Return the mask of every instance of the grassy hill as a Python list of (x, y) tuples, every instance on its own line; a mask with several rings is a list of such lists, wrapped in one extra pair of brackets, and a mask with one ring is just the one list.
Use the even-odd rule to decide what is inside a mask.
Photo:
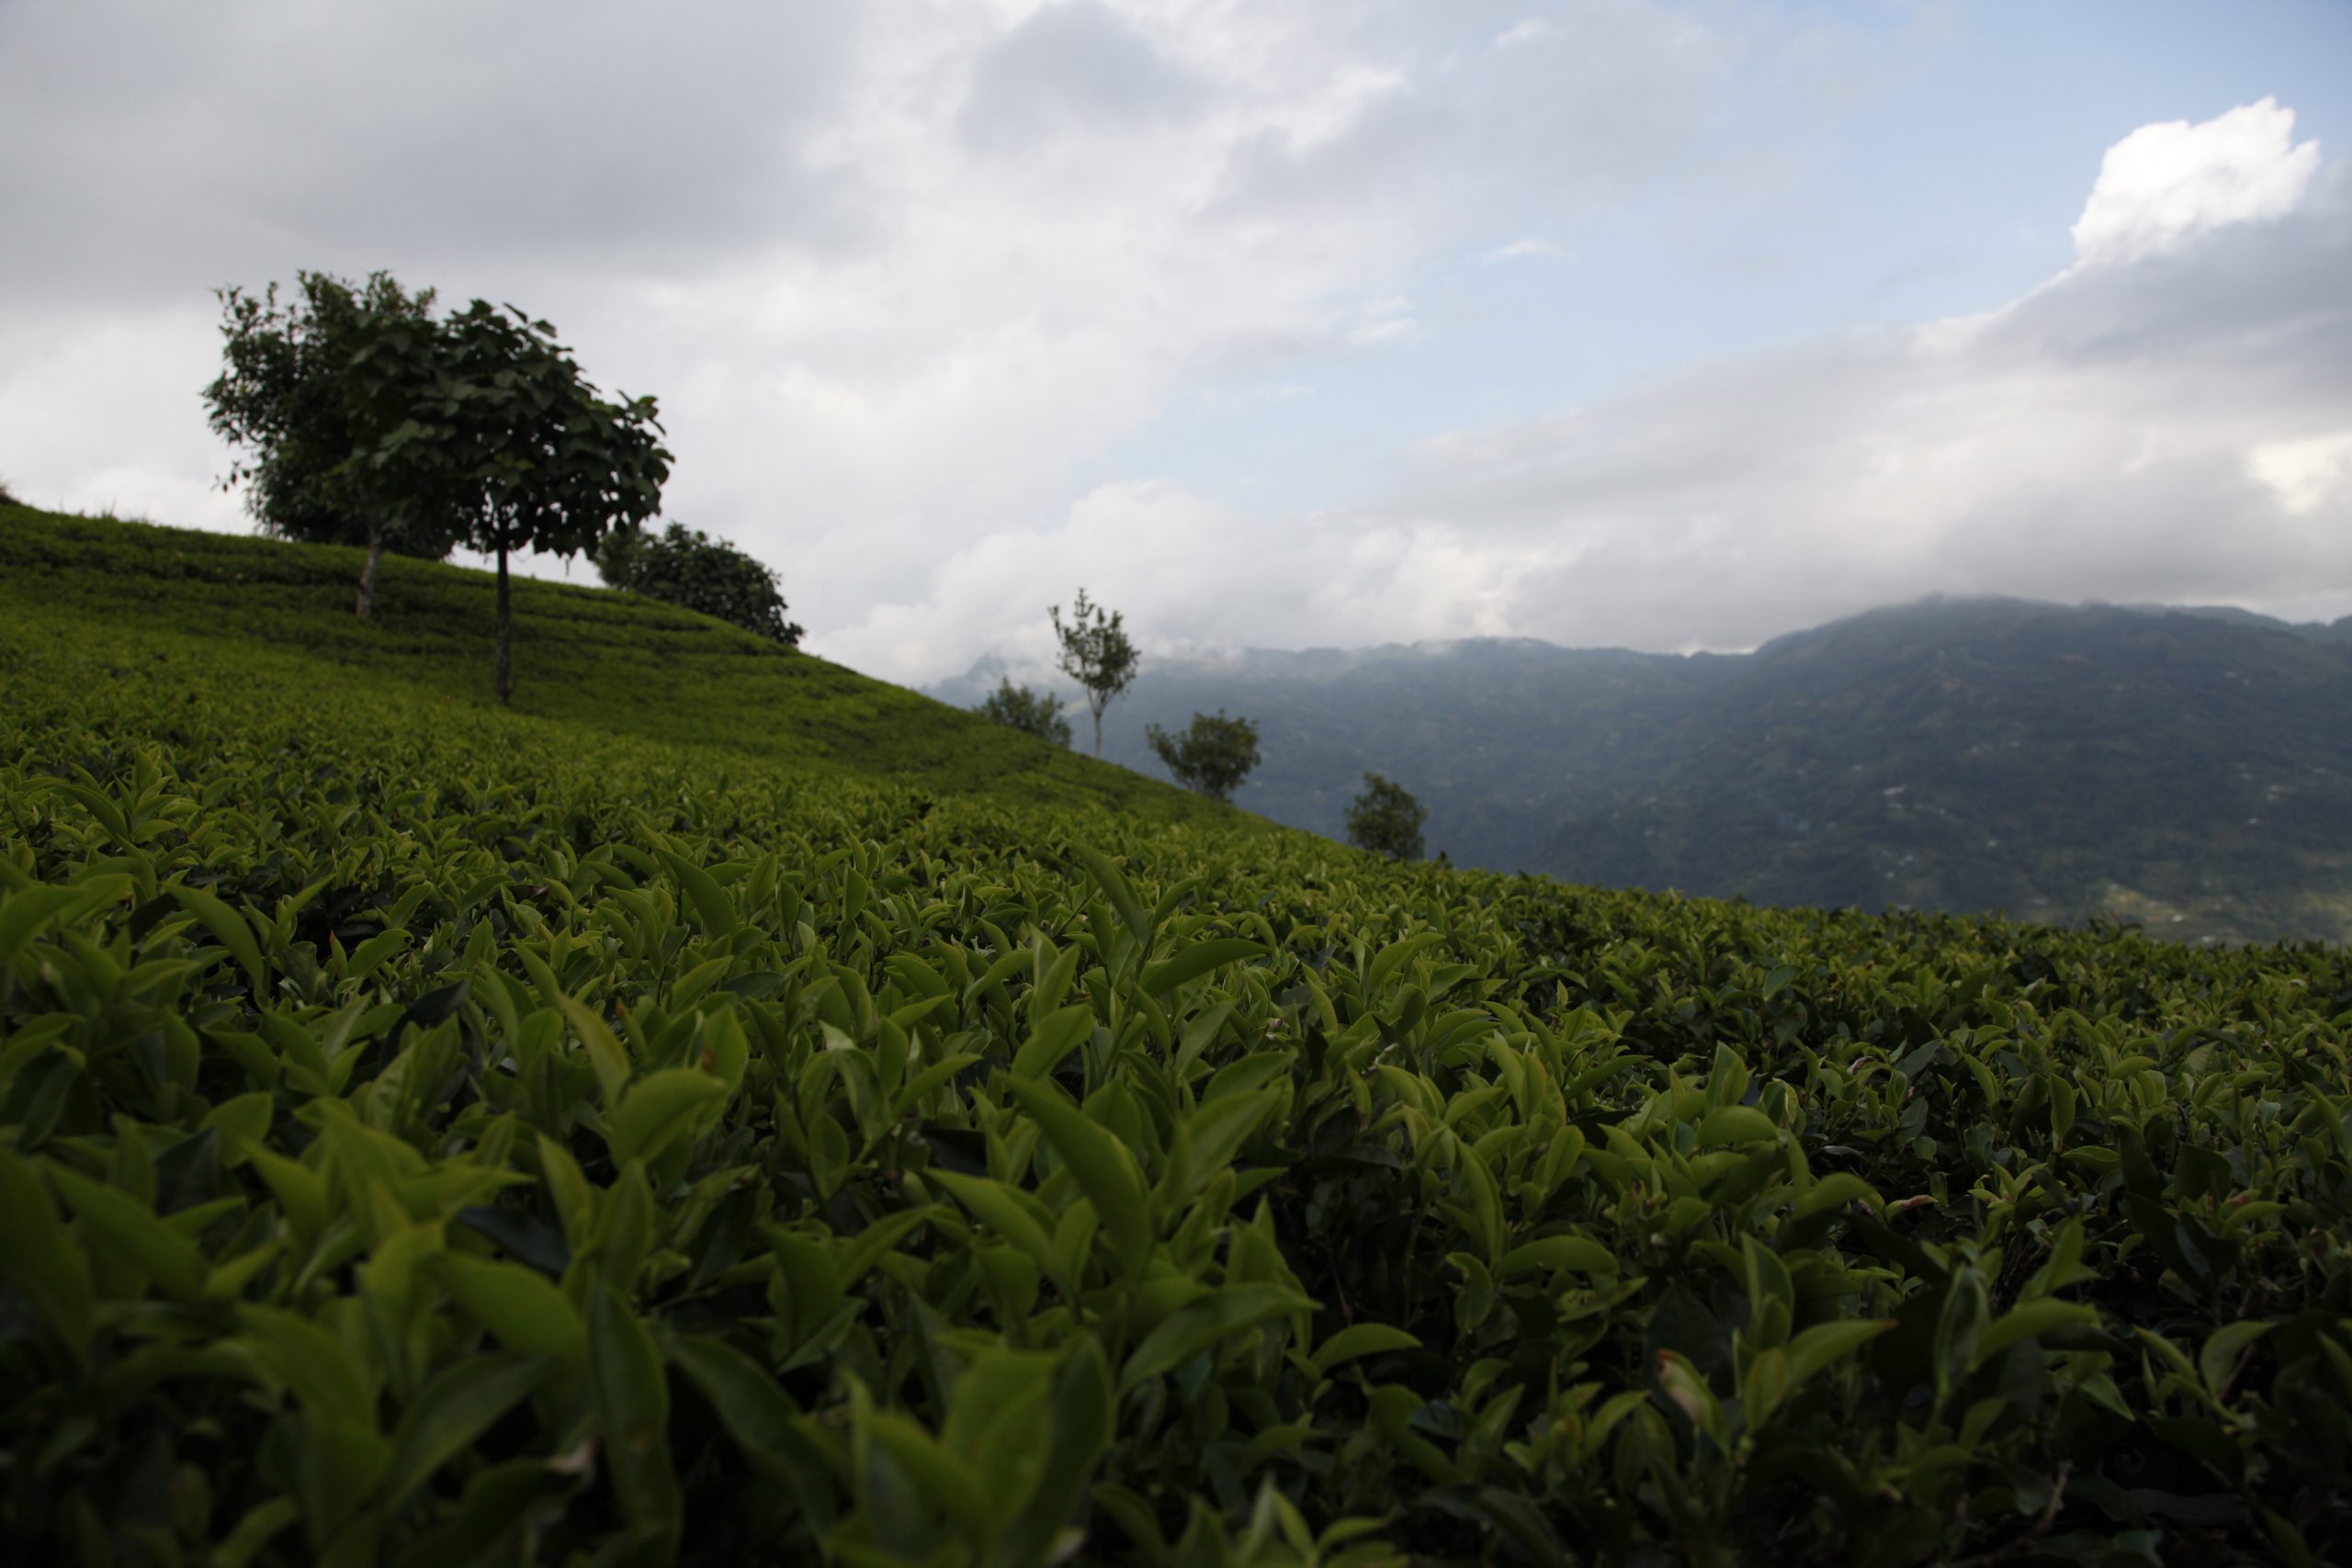
[[(1215, 820), (1245, 829), (1253, 819), (1148, 778), (1042, 743), (910, 692), (776, 646), (699, 614), (601, 589), (521, 577), (514, 581), (517, 689), (511, 713), (521, 721), (727, 752), (815, 774), (887, 778), (939, 792), (1101, 807), (1154, 820)], [(79, 647), (100, 626), (118, 663), (243, 660), (262, 678), (312, 685), (322, 714), (343, 694), (392, 688), (478, 709), (491, 708), (489, 656), (492, 581), (484, 571), (389, 557), (372, 622), (349, 614), (362, 552), (0, 506), (0, 612), (19, 621), (19, 649)]]
[(0, 1559), (164, 1566), (843, 1563), (860, 1568), (1372, 1568), (1372, 1564), (2337, 1562), (2352, 1557), (2352, 957), (2329, 947), (2203, 950), (2126, 932), (1732, 905), (1383, 861), (1197, 802), (832, 668), (602, 592), (526, 583), (519, 712), (486, 703), (486, 588), (462, 571), (396, 569), (375, 628), (348, 622), (345, 555), (16, 512), (0, 513)]

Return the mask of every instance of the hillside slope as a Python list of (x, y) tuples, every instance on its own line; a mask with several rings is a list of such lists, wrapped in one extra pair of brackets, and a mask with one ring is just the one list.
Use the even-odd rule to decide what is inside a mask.
[[(1273, 819), (1338, 837), (1363, 770), (1376, 769), (1412, 789), (1429, 808), (1428, 842), (1463, 863), (1781, 904), (1995, 911), (2051, 922), (2121, 916), (2186, 940), (2352, 939), (2352, 624), (2294, 626), (2242, 612), (1956, 600), (1891, 608), (1782, 638), (1750, 655), (1677, 657), (1490, 639), (1353, 650), (1152, 660), (1114, 714), (1106, 754), (1148, 774), (1157, 769), (1141, 733), (1222, 707), (1259, 722), (1265, 762), (1234, 798)], [(966, 702), (996, 678), (985, 669), (933, 690)]]
[(1556, 829), (1532, 863), (1572, 879), (1828, 906), (2001, 910), (2033, 919), (2133, 917), (2165, 933), (2203, 940), (2352, 935), (2352, 647), (2256, 620), (2002, 601), (1949, 601), (1872, 613), (1767, 644), (1638, 755), (1616, 801)]
[[(1103, 807), (1150, 819), (1254, 823), (1256, 819), (1137, 774), (1046, 745), (909, 691), (764, 641), (706, 616), (613, 591), (516, 578), (516, 722), (552, 721), (647, 740), (714, 748), (808, 773), (888, 778), (942, 793)], [(388, 557), (372, 623), (349, 614), (361, 552), (0, 506), (0, 612), (15, 620), (27, 649), (78, 627), (98, 627), (126, 659), (260, 660), (298, 657), (326, 703), (339, 670), (467, 705), (489, 707), (492, 579), (489, 572)]]
[(527, 713), (487, 705), (464, 574), (419, 575), (391, 626), (347, 627), (330, 557), (33, 518), (0, 532), (0, 1562), (493, 1568), (516, 1563), (1498, 1568), (1507, 1563), (2352, 1562), (2352, 1150), (2343, 1134), (2352, 953), (2321, 947), (2225, 950), (1945, 917), (1770, 909), (1384, 860), (1050, 754), (1023, 770), (1008, 738), (854, 677), (579, 590), (531, 591)]
[[(1405, 783), (1430, 809), (1429, 847), (1458, 863), (1508, 870), (1535, 869), (1541, 845), (1561, 822), (1611, 805), (1634, 763), (1699, 701), (1734, 676), (1738, 660), (1708, 655), (1686, 659), (1609, 649), (1564, 649), (1532, 639), (1472, 639), (1459, 642), (1295, 652), (1257, 649), (1226, 659), (1149, 659), (1106, 723), (1105, 757), (1154, 777), (1166, 772), (1143, 739), (1148, 724), (1180, 729), (1195, 711), (1229, 710), (1259, 724), (1262, 763), (1236, 794), (1237, 803), (1278, 821), (1343, 840), (1346, 809), (1368, 768)], [(927, 688), (949, 702), (975, 704), (993, 687), (1001, 671), (986, 660), (967, 675)]]

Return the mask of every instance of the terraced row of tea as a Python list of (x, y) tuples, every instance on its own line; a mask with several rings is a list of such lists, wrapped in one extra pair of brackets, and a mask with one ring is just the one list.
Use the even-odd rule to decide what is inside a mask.
[(876, 1563), (1919, 1561), (2331, 1561), (2352, 1551), (2351, 964), (2328, 949), (2196, 952), (2120, 933), (1769, 911), (1395, 864), (1148, 798), (1147, 821), (1091, 775), (1002, 769), (979, 790), (856, 774), (857, 746), (808, 762), (619, 731), (451, 701), (414, 664), (324, 665), (235, 633), (93, 624), (66, 572), (52, 592), (24, 586), (0, 662), (0, 1409), (7, 1438), (0, 1537), (36, 1560), (225, 1563), (814, 1561)]

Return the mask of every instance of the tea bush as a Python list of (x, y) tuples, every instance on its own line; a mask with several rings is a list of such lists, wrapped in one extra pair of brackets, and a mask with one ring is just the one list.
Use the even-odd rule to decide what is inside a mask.
[(15, 1562), (275, 1563), (749, 1562), (1172, 1564), (2337, 1562), (2352, 1554), (2351, 964), (2325, 948), (2197, 952), (2120, 931), (1756, 909), (1390, 862), (1297, 834), (908, 782), (485, 709), (379, 671), (338, 672), (243, 641), (232, 617), (208, 640), (35, 608), (0, 632), (0, 1531)]

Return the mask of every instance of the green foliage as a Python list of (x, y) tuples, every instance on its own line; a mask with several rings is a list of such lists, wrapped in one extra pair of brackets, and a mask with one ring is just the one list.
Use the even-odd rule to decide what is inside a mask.
[(324, 273), (297, 273), (299, 296), (282, 303), (274, 281), (258, 297), (233, 286), (217, 292), (222, 305), (223, 370), (203, 393), (210, 427), (242, 451), (223, 480), (224, 489), (244, 485), (246, 507), (265, 533), (286, 539), (363, 546), (369, 551), (356, 608), (362, 619), (370, 613), (379, 563), (384, 549), (436, 560), (447, 557), (462, 529), (461, 520), (399, 486), (377, 484), (378, 473), (350, 461), (368, 440), (355, 365), (371, 326), (392, 322), (413, 330), (430, 327), (434, 290), (407, 293), (388, 272), (377, 272), (360, 288)]
[(1261, 761), (1256, 725), (1247, 717), (1228, 717), (1221, 710), (1215, 716), (1195, 713), (1185, 730), (1172, 734), (1154, 725), (1147, 729), (1147, 742), (1181, 784), (1219, 801), (1229, 800), (1232, 792)]
[[(816, 781), (884, 776), (939, 797), (978, 793), (1020, 802), (1261, 832), (1267, 825), (1131, 771), (1030, 742), (979, 717), (668, 605), (557, 581), (518, 577), (512, 585), (517, 637), (545, 671), (517, 694), (510, 711), (543, 725), (788, 766)], [(348, 590), (362, 552), (23, 510), (0, 513), (0, 615), (27, 644), (43, 636), (71, 641), (103, 625), (119, 639), (118, 657), (99, 667), (98, 679), (166, 663), (206, 671), (219, 682), (299, 683), (317, 705), (372, 701), (376, 682), (388, 682), (468, 712), (492, 698), (483, 656), (495, 582), (483, 571), (390, 558), (384, 564), (383, 620), (367, 625), (350, 617)]]
[(1058, 667), (1085, 690), (1093, 724), (1094, 755), (1102, 755), (1102, 721), (1108, 704), (1132, 684), (1139, 667), (1139, 654), (1123, 628), (1123, 615), (1091, 604), (1083, 587), (1078, 593), (1070, 623), (1064, 625), (1058, 605), (1050, 607), (1049, 613), (1059, 645)]
[[(209, 580), (153, 581), (144, 617), (87, 615), (158, 545), (130, 530), (103, 578), (73, 563), (74, 529), (11, 511), (0, 536), (0, 1537), (23, 1562), (1140, 1564), (2335, 1562), (2352, 1552), (2351, 958), (2324, 948), (2199, 952), (2121, 932), (1745, 908), (1374, 859), (1221, 814), (1174, 820), (899, 781), (449, 699), (431, 649), (356, 668), (289, 655), (268, 638), (331, 580), (248, 581), (261, 612), (198, 637), (167, 624)], [(312, 552), (231, 539), (176, 558), (222, 563)], [(747, 663), (814, 664), (697, 621)], [(386, 585), (418, 601), (460, 573), (413, 566)], [(1001, 728), (931, 705), (977, 746)]]
[(772, 570), (730, 544), (673, 522), (660, 535), (649, 535), (631, 528), (614, 529), (594, 552), (599, 574), (608, 585), (707, 615), (787, 647), (797, 647), (804, 628), (785, 619), (787, 607)]
[(1424, 852), (1423, 829), (1427, 810), (1409, 791), (1369, 770), (1363, 773), (1364, 788), (1351, 801), (1346, 817), (1348, 839), (1355, 847), (1404, 861), (1419, 860)]
[(565, 558), (594, 549), (615, 529), (633, 529), (656, 512), (671, 455), (659, 445), (653, 400), (608, 402), (586, 381), (548, 323), (477, 299), (463, 312), (439, 322), (374, 314), (359, 321), (350, 374), (360, 441), (345, 467), (379, 492), (406, 496), (424, 513), (455, 518), (463, 529), (459, 541), (496, 558), (494, 692), (502, 704), (512, 694), (512, 617), (508, 559), (512, 551), (531, 550)]
[(1015, 685), (1008, 676), (1002, 678), (999, 689), (973, 710), (990, 720), (1066, 748), (1072, 740), (1069, 721), (1061, 716), (1063, 705), (1059, 696), (1038, 693), (1024, 685)]

